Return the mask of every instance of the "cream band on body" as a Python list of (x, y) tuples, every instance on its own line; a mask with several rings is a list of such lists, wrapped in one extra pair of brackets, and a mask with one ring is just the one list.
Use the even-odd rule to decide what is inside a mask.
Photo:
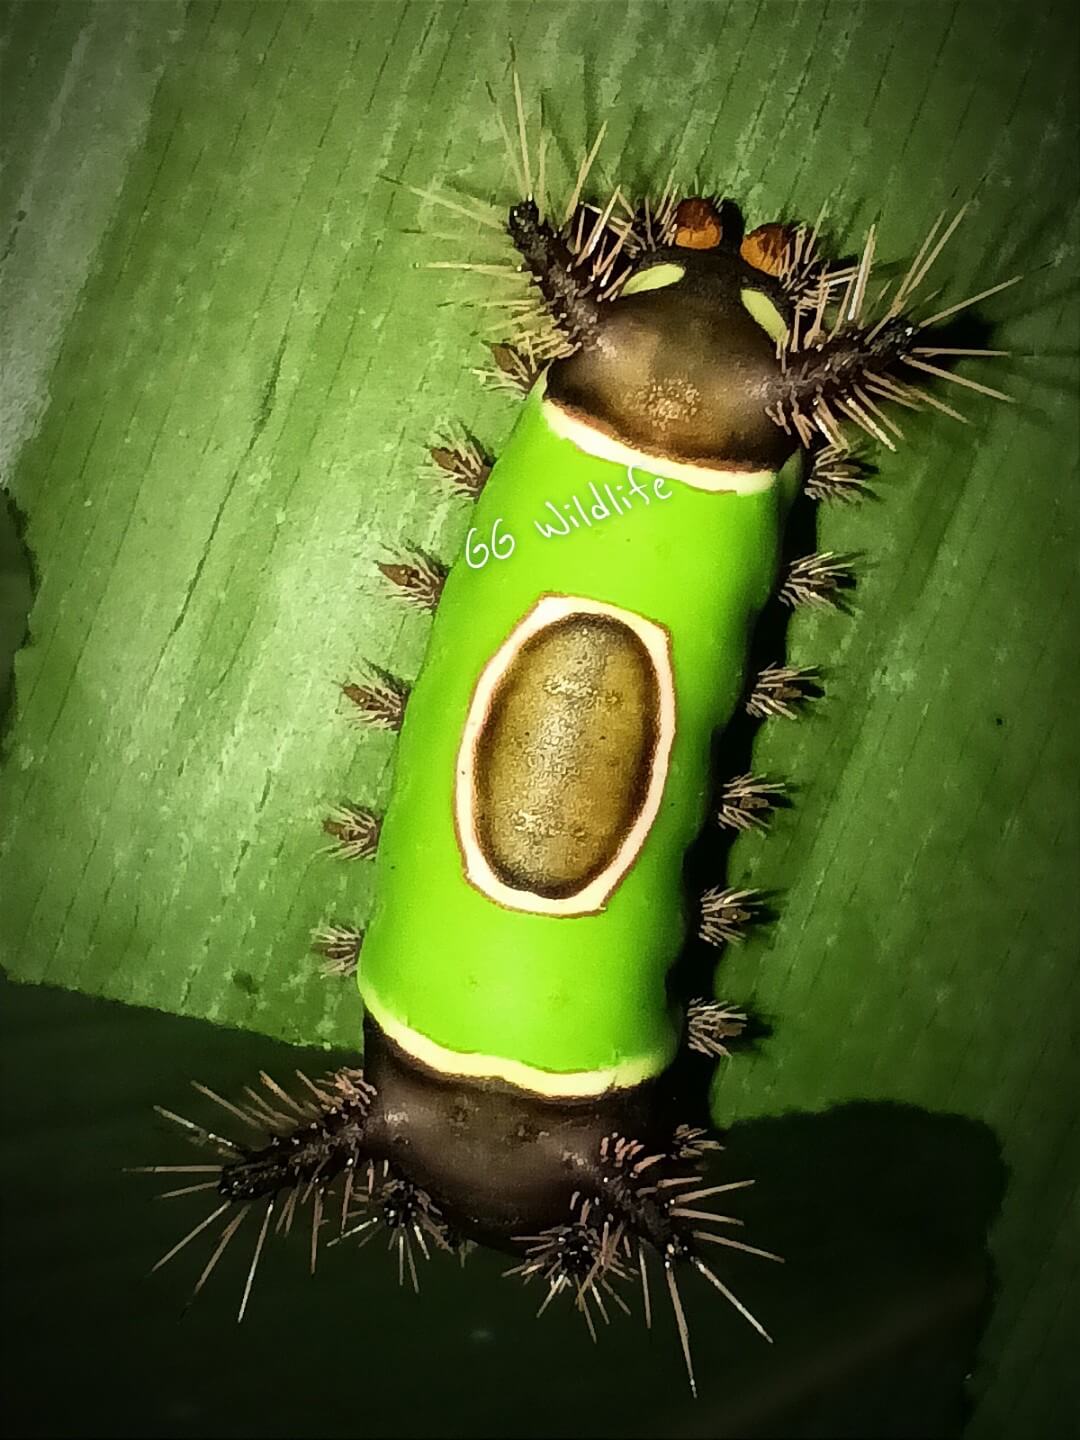
[(387, 1037), (413, 1058), (437, 1073), (474, 1079), (495, 1079), (544, 1097), (566, 1099), (595, 1097), (611, 1090), (633, 1087), (661, 1074), (673, 1057), (667, 1054), (642, 1057), (608, 1068), (593, 1071), (565, 1072), (549, 1071), (504, 1057), (452, 1050), (437, 1043), (392, 1016), (372, 995), (368, 988), (361, 986), (362, 999), (366, 1010)]
[(625, 466), (635, 466), (648, 473), (676, 480), (698, 489), (714, 493), (754, 494), (769, 490), (776, 482), (777, 472), (771, 469), (753, 470), (730, 470), (669, 459), (637, 449), (622, 442), (569, 413), (545, 395), (542, 401), (542, 412), (553, 433), (571, 442), (586, 454)]

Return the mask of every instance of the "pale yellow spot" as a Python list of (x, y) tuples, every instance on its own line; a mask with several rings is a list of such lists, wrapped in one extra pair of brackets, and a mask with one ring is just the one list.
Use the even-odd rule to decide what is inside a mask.
[(680, 281), (685, 274), (685, 267), (672, 263), (663, 263), (648, 268), (631, 277), (620, 290), (620, 297), (636, 294), (668, 287)]
[(761, 291), (747, 288), (741, 290), (740, 294), (743, 305), (752, 317), (775, 342), (783, 338), (789, 333), (787, 323), (771, 299)]

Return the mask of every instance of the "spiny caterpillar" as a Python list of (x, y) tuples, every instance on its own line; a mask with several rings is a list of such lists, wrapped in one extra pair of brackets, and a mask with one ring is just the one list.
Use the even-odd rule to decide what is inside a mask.
[(795, 498), (858, 500), (869, 473), (844, 436), (850, 424), (892, 449), (901, 430), (887, 407), (952, 409), (924, 387), (926, 376), (1007, 398), (934, 362), (990, 352), (952, 346), (925, 332), (1008, 283), (922, 316), (917, 296), (962, 217), (939, 217), (904, 276), (870, 300), (876, 232), (848, 263), (823, 259), (818, 226), (766, 223), (746, 233), (733, 203), (665, 188), (659, 199), (585, 198), (602, 130), (557, 217), (548, 204), (542, 145), (536, 179), (516, 77), (519, 153), (508, 143), (523, 197), (498, 222), (449, 198), (418, 192), (508, 235), (518, 263), (460, 267), (526, 281), (528, 296), (507, 301), (515, 330), (493, 349), (496, 382), (526, 396), (503, 455), (494, 464), (468, 435), (433, 447), (435, 470), (476, 507), (460, 554), (451, 568), (419, 550), (380, 567), (407, 603), (435, 613), (426, 661), (412, 686), (376, 667), (342, 687), (358, 718), (399, 733), (393, 793), (384, 816), (347, 804), (325, 819), (331, 849), (350, 859), (376, 858), (377, 900), (367, 928), (328, 924), (315, 934), (327, 974), (357, 977), (364, 1008), (364, 1071), (343, 1069), (290, 1094), (267, 1075), (236, 1104), (199, 1085), (242, 1129), (234, 1140), (162, 1111), (217, 1156), (213, 1164), (141, 1167), (203, 1177), (168, 1194), (214, 1191), (215, 1207), (158, 1264), (222, 1221), (199, 1291), (249, 1213), (258, 1233), (239, 1312), (242, 1318), (269, 1228), (288, 1232), (299, 1205), (312, 1205), (311, 1264), (331, 1212), (339, 1241), (387, 1230), (402, 1279), (435, 1249), (462, 1256), (477, 1242), (515, 1257), (508, 1274), (539, 1283), (543, 1309), (565, 1292), (592, 1330), (637, 1287), (649, 1320), (649, 1266), (660, 1264), (692, 1387), (694, 1380), (678, 1275), (694, 1269), (767, 1339), (764, 1329), (718, 1272), (720, 1249), (781, 1258), (728, 1232), (742, 1222), (705, 1204), (753, 1183), (740, 1177), (709, 1184), (701, 1170), (716, 1141), (687, 1115), (674, 1076), (680, 1050), (720, 1058), (746, 1015), (710, 998), (681, 1003), (671, 976), (690, 932), (718, 947), (735, 941), (764, 908), (759, 892), (712, 883), (687, 917), (683, 857), (705, 826), (764, 830), (785, 789), (778, 780), (748, 772), (714, 775), (734, 715), (793, 717), (816, 692), (817, 672), (772, 660), (750, 676), (754, 626), (766, 603), (843, 605), (853, 578), (847, 555), (809, 554), (780, 573), (784, 526)]

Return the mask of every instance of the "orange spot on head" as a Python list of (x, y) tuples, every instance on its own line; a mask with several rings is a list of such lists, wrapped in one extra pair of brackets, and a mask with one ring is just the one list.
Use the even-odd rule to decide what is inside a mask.
[(745, 236), (740, 247), (741, 257), (752, 266), (774, 276), (779, 274), (792, 237), (792, 230), (777, 221), (757, 227)]
[(681, 201), (675, 210), (675, 245), (683, 248), (698, 249), (711, 249), (718, 245), (722, 237), (722, 229), (719, 212), (711, 201), (700, 197), (690, 197)]

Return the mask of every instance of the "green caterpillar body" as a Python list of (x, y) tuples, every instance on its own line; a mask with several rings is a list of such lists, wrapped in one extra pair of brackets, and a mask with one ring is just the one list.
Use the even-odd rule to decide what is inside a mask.
[(480, 497), (464, 554), (451, 570), (440, 601), (426, 660), (409, 699), (397, 752), (395, 788), (378, 844), (377, 904), (365, 937), (358, 982), (369, 1013), (397, 1042), (437, 1068), (504, 1078), (545, 1094), (584, 1095), (642, 1081), (667, 1068), (683, 1029), (667, 1002), (664, 979), (685, 938), (683, 856), (705, 821), (712, 795), (711, 744), (745, 691), (749, 634), (776, 581), (781, 530), (799, 457), (783, 472), (731, 473), (728, 491), (709, 490), (667, 475), (662, 461), (640, 456), (640, 469), (588, 453), (558, 431), (540, 385), (531, 396)]

